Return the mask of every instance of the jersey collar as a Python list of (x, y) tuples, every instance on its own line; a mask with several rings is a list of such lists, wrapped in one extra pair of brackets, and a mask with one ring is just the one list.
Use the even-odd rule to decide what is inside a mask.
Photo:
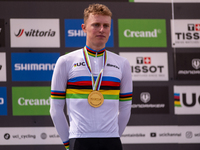
[(103, 55), (106, 49), (104, 48), (98, 51), (94, 50), (90, 48), (86, 45), (87, 46), (85, 46), (88, 53), (88, 55), (92, 56), (93, 57), (97, 56), (98, 57), (104, 56)]

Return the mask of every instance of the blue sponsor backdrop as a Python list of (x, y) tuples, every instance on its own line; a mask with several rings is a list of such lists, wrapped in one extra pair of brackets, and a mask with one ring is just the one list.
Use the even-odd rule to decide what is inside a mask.
[(5, 87), (0, 87), (0, 115), (7, 115), (7, 88)]
[(57, 60), (60, 55), (60, 53), (13, 53), (11, 54), (12, 68), (12, 81), (51, 81), (53, 71), (55, 64)]
[[(65, 19), (65, 47), (84, 47), (86, 43), (86, 34), (82, 31), (81, 24), (83, 24), (83, 19)], [(106, 47), (114, 47), (113, 30), (113, 20), (111, 20), (111, 31), (109, 39), (106, 45)]]

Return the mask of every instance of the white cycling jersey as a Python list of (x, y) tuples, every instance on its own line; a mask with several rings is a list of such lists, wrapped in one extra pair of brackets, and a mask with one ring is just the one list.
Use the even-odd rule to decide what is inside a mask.
[[(63, 142), (68, 140), (71, 138), (104, 137), (120, 137), (122, 134), (128, 122), (130, 115), (131, 104), (132, 96), (132, 86), (131, 69), (128, 60), (118, 55), (106, 50), (107, 52), (107, 61), (104, 68), (102, 82), (101, 81), (100, 91), (104, 97), (104, 101), (101, 106), (96, 108), (91, 106), (88, 102), (88, 96), (92, 89), (92, 84), (91, 75), (87, 68), (83, 55), (83, 49), (77, 50), (62, 56), (57, 60), (52, 79), (51, 88), (51, 104), (50, 113), (55, 126)], [(87, 47), (88, 52), (91, 65), (92, 74), (95, 76), (95, 80), (103, 66), (103, 55), (105, 48), (97, 52)], [(63, 110), (65, 103), (65, 99), (67, 103), (67, 113), (69, 117), (70, 128), (67, 121)]]

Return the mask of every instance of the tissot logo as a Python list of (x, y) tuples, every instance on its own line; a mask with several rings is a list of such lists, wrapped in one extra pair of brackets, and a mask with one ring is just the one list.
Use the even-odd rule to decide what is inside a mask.
[(138, 57), (136, 58), (137, 64), (151, 64), (151, 57)]
[(192, 20), (174, 19), (176, 20), (171, 20), (172, 42), (172, 47), (199, 47), (200, 45), (200, 20), (195, 19), (195, 20), (190, 19)]
[(25, 35), (27, 37), (54, 37), (56, 33), (57, 32), (53, 31), (50, 29), (47, 31), (41, 31), (38, 29), (32, 29), (29, 31), (24, 31), (24, 29), (19, 29), (18, 33), (14, 35), (17, 37), (22, 37), (20, 36)]
[(144, 81), (161, 80), (168, 80), (168, 63), (167, 54), (165, 53), (146, 53), (124, 52), (119, 52), (120, 56), (127, 58), (129, 62), (131, 67), (132, 77), (133, 81)]
[(145, 103), (149, 102), (151, 98), (150, 93), (146, 92), (142, 92), (140, 95), (140, 100)]
[(188, 24), (188, 31), (200, 31), (200, 24)]

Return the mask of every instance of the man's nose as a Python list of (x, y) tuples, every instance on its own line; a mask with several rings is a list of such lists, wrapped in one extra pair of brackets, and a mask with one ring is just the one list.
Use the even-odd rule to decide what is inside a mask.
[(100, 32), (103, 32), (104, 28), (102, 24), (100, 27)]

